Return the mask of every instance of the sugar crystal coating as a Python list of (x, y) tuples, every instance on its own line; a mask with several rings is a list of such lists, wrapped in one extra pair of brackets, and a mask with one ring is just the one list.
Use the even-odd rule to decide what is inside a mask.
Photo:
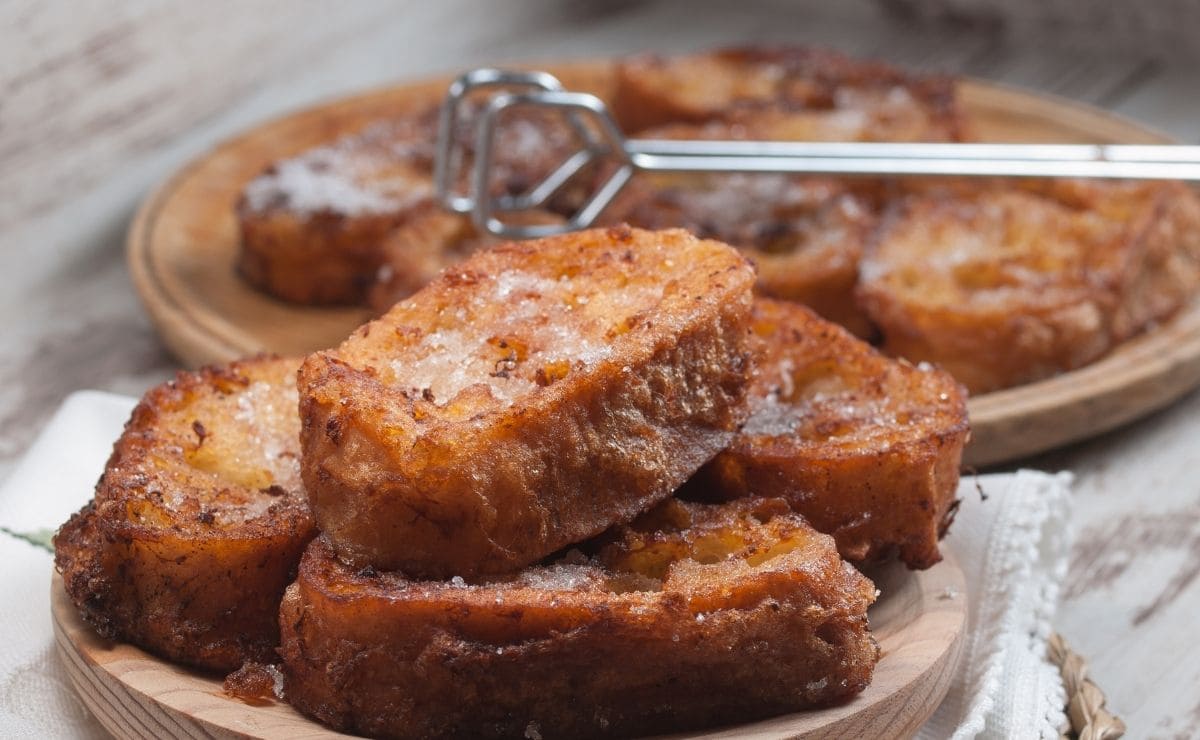
[(300, 373), (305, 482), (316, 517), (342, 558), (438, 577), (513, 570), (634, 516), (668, 495), (729, 440), (744, 414), (745, 362), (753, 268), (731, 248), (675, 230), (655, 232), (616, 228), (493, 247), (444, 272), (434, 283), (359, 330), (337, 349), (308, 357)]

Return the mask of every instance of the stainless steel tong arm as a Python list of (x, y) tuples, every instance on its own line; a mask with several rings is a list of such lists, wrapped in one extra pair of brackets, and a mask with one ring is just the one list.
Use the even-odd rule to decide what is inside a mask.
[(1200, 180), (1200, 146), (1097, 145), (1043, 144), (849, 143), (750, 141), (627, 140), (624, 146), (636, 169), (649, 171), (786, 172), (824, 174), (997, 176), (1040, 177), (1084, 177)]
[[(441, 111), (435, 176), (439, 199), (451, 211), (470, 214), (477, 225), (493, 234), (525, 239), (589, 226), (636, 172), (782, 173), (878, 176), (1066, 177), (1200, 180), (1200, 146), (1089, 144), (893, 143), (626, 139), (602, 100), (591, 94), (565, 91), (558, 80), (545, 72), (509, 72), (484, 68), (464, 74), (450, 87)], [(519, 197), (490, 195), (498, 120), (503, 111), (518, 107), (536, 107), (561, 111), (580, 139), (582, 149), (568, 156), (557, 169)], [(565, 224), (531, 226), (506, 222), (495, 215), (540, 207), (588, 164), (605, 159), (615, 164), (610, 175)], [(487, 99), (474, 121), (474, 162), (467, 193), (456, 191), (455, 184), (464, 159), (458, 131), (461, 108), (471, 90), (497, 86), (507, 88)]]

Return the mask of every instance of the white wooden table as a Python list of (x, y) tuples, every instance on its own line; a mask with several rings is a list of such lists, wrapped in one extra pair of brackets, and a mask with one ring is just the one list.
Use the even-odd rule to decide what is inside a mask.
[[(137, 395), (175, 369), (133, 295), (122, 257), (124, 231), (137, 201), (172, 170), (223, 138), (268, 117), (352, 90), (489, 62), (604, 55), (650, 48), (665, 51), (758, 40), (829, 45), (910, 65), (995, 79), (1079, 99), (1133, 117), (1190, 142), (1200, 141), (1200, 78), (1189, 62), (1148, 44), (1148, 52), (1068, 49), (1044, 34), (1022, 44), (991, 25), (921, 26), (886, 17), (867, 0), (826, 7), (820, 2), (727, 3), (706, 1), (504, 3), (470, 0), (341, 3), (275, 0), (248, 5), (227, 0), (171, 5), (141, 0), (115, 6), (11, 0), (0, 6), (0, 270), (7, 284), (0, 292), (0, 480), (66, 394), (78, 388), (101, 388)], [(1192, 394), (1169, 410), (1102, 438), (1024, 463), (1048, 469), (1072, 469), (1078, 476), (1076, 539), (1072, 569), (1057, 627), (1093, 664), (1093, 674), (1136, 737), (1189, 737), (1200, 725), (1200, 642), (1193, 638), (1200, 608), (1200, 394)]]

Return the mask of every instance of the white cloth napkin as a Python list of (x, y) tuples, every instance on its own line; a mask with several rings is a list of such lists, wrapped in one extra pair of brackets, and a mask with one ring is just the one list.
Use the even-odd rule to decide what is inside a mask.
[(1033, 738), (1057, 740), (1065, 721), (1065, 693), (1057, 668), (1046, 658), (1046, 647), (1066, 570), (1070, 541), (1069, 523), (1071, 475), (1021, 470), (1014, 474), (964, 477), (959, 489), (962, 507), (943, 545), (954, 552), (963, 571), (968, 591), (969, 613), (967, 639), (954, 682), (940, 707), (917, 736), (923, 740), (937, 738)]
[[(964, 501), (945, 545), (953, 551), (965, 573), (970, 607), (969, 629), (962, 662), (946, 700), (919, 734), (919, 738), (1056, 738), (1063, 721), (1064, 693), (1055, 668), (1045, 659), (1045, 647), (1066, 567), (1070, 476), (1021, 471), (1015, 474), (965, 477), (959, 492)], [(134, 404), (134, 399), (86, 390), (69, 397), (0, 490), (0, 558), (6, 565), (0, 573), (0, 622), (6, 629), (0, 644), (0, 737), (99, 738), (105, 735), (75, 695), (56, 656), (49, 612), (49, 586), (53, 563), (51, 553), (36, 543), (47, 541), (53, 530), (89, 499), (96, 479)]]
[(45, 738), (105, 738), (109, 736), (93, 718), (76, 695), (57, 656), (50, 616), (49, 580), (54, 567), (50, 551), (34, 543), (47, 543), (54, 530), (91, 497), (92, 489), (135, 403), (134, 399), (93, 391), (80, 391), (69, 396), (0, 489), (0, 561), (5, 564), (0, 573), (0, 624), (4, 625), (4, 639), (0, 640), (0, 737)]

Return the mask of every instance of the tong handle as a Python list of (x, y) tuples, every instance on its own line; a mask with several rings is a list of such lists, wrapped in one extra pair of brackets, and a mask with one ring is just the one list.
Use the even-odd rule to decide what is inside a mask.
[(876, 143), (829, 143), (819, 142), (628, 140), (624, 146), (637, 170), (669, 172), (699, 172), (794, 173), (860, 175), (933, 175), (1200, 180), (1200, 146), (1155, 145)]

